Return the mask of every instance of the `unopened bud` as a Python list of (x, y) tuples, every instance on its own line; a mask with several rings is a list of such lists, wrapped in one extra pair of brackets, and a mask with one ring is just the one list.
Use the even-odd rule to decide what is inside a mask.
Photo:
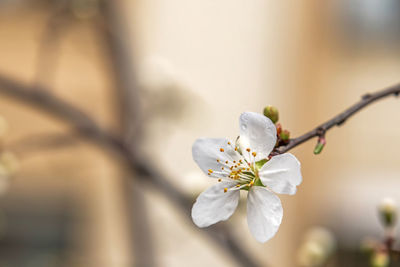
[(389, 266), (390, 260), (389, 261), (389, 256), (386, 252), (382, 251), (377, 251), (371, 258), (371, 266), (374, 267), (385, 267)]
[(289, 141), (290, 137), (290, 132), (287, 130), (283, 130), (279, 135), (280, 139), (285, 142)]
[(316, 155), (321, 153), (326, 143), (326, 139), (323, 137), (322, 137), (318, 139), (318, 143), (316, 145), (314, 149), (314, 154)]
[(381, 220), (385, 227), (393, 227), (396, 221), (397, 213), (397, 208), (396, 204), (394, 200), (390, 198), (384, 198), (381, 202), (378, 208), (379, 213)]
[(264, 109), (263, 114), (270, 119), (271, 119), (272, 122), (275, 123), (279, 120), (279, 112), (277, 108), (272, 106), (266, 106)]

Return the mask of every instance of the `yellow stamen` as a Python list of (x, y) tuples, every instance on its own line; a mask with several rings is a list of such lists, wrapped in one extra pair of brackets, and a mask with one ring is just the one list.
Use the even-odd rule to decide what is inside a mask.
[(252, 152), (252, 154), (255, 158), (257, 154), (256, 152)]
[(224, 188), (224, 192), (225, 194), (228, 190), (228, 188)]
[(220, 148), (220, 152), (224, 152), (224, 149), (222, 148)]
[(221, 182), (223, 180), (220, 178), (219, 177), (218, 182)]
[(209, 173), (213, 173), (213, 170), (211, 169), (208, 170)]
[(251, 151), (250, 148), (247, 148), (246, 151), (249, 152)]

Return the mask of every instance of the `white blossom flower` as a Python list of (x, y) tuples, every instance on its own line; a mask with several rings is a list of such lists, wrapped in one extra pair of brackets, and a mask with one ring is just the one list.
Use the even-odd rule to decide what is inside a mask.
[(199, 195), (192, 209), (192, 218), (197, 227), (206, 227), (221, 221), (227, 220), (234, 212), (238, 204), (241, 190), (248, 191), (247, 208), (247, 220), (250, 231), (257, 241), (266, 242), (275, 235), (281, 223), (283, 212), (280, 200), (274, 193), (294, 195), (297, 187), (302, 181), (299, 161), (291, 154), (287, 153), (270, 157), (269, 156), (276, 144), (277, 138), (276, 128), (272, 121), (263, 115), (251, 112), (246, 112), (240, 115), (240, 135), (235, 143), (223, 138), (203, 138), (196, 140), (192, 148), (193, 158), (204, 173), (218, 180), (217, 184), (209, 188)]

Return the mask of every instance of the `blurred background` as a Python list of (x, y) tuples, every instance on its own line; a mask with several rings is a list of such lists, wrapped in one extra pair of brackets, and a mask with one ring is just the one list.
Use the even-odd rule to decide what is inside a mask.
[[(400, 70), (400, 0), (266, 1), (215, 0), (211, 1), (176, 0), (0, 0), (0, 116), (1, 153), (9, 171), (0, 177), (0, 266), (247, 266), (229, 241), (217, 242), (212, 238), (228, 226), (233, 238), (254, 265), (286, 267), (299, 266), (317, 266), (300, 261), (305, 234), (316, 229), (336, 248), (329, 261), (319, 266), (366, 266), (365, 257), (359, 254), (360, 243), (365, 237), (382, 238), (383, 231), (378, 219), (376, 207), (382, 198), (391, 197), (399, 202), (400, 168), (398, 152), (400, 147), (400, 103), (393, 97), (368, 107), (341, 127), (327, 133), (327, 145), (321, 155), (312, 155), (315, 139), (290, 151), (302, 162), (303, 182), (295, 196), (280, 196), (285, 210), (283, 222), (276, 236), (265, 244), (256, 243), (247, 228), (245, 206), (241, 206), (232, 219), (211, 231), (196, 228), (189, 217), (190, 206), (198, 194), (213, 183), (196, 166), (191, 157), (191, 145), (197, 137), (226, 137), (234, 139), (238, 132), (238, 117), (244, 111), (261, 112), (268, 103), (280, 109), (280, 121), (293, 137), (302, 134), (335, 115), (360, 99), (361, 95), (398, 83)], [(152, 183), (127, 168), (124, 158), (96, 136), (82, 137), (68, 118), (85, 117), (75, 113), (60, 115), (70, 105), (80, 110), (104, 129), (120, 137), (144, 161), (187, 199), (190, 205), (180, 206), (162, 188), (164, 182)], [(41, 94), (62, 100), (67, 106), (45, 102)], [(23, 94), (12, 94), (13, 89), (36, 95), (33, 100)]]

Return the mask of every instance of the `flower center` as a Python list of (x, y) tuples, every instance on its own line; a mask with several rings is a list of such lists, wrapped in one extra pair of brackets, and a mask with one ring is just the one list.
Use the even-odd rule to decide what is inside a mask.
[(255, 162), (255, 158), (257, 153), (249, 148), (248, 147), (244, 153), (248, 153), (249, 162), (246, 160), (237, 146), (232, 146), (230, 142), (226, 143), (233, 149), (233, 153), (229, 154), (224, 148), (219, 148), (219, 152), (223, 153), (225, 160), (217, 159), (217, 161), (220, 165), (221, 170), (216, 170), (208, 169), (208, 175), (215, 174), (219, 176), (218, 182), (225, 181), (233, 181), (237, 183), (235, 187), (229, 188), (224, 188), (224, 192), (227, 192), (229, 190), (241, 190), (239, 189), (248, 190), (258, 179), (258, 173)]

